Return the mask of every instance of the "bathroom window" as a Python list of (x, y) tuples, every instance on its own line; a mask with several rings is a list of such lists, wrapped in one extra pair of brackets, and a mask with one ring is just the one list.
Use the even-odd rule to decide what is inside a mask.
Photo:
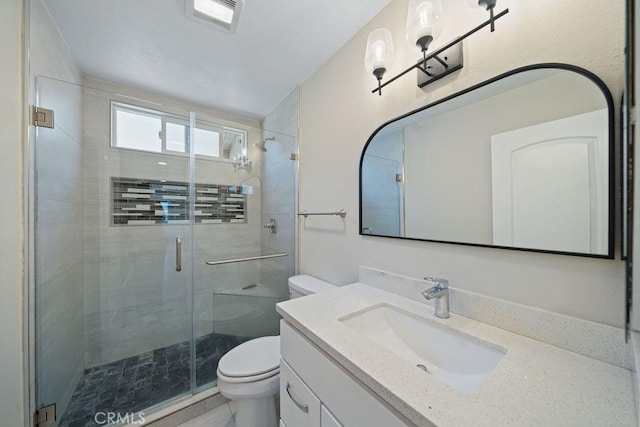
[(126, 109), (114, 104), (112, 118), (113, 122), (114, 136), (111, 146), (154, 152), (162, 152), (161, 128), (162, 124), (161, 116), (141, 110), (137, 111)]
[[(111, 143), (112, 147), (159, 153), (178, 155), (189, 155), (190, 126), (188, 118), (116, 102), (112, 102), (111, 108), (112, 126)], [(194, 136), (193, 150), (196, 156), (205, 158), (229, 160), (234, 153), (246, 146), (246, 132), (241, 130), (226, 127), (203, 121), (197, 121)]]
[[(225, 130), (212, 124), (197, 122), (194, 134), (194, 143), (193, 150), (196, 155), (218, 158), (222, 157), (222, 138)], [(162, 119), (162, 130), (160, 134), (164, 137), (165, 152), (189, 154), (189, 146), (190, 128), (187, 122), (167, 117)]]

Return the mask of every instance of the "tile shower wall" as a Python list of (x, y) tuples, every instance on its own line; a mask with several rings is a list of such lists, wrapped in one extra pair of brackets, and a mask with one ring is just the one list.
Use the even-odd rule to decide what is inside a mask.
[(83, 164), (81, 93), (80, 88), (72, 83), (78, 84), (81, 78), (73, 60), (41, 0), (32, 0), (30, 4), (30, 75), (31, 99), (35, 99), (34, 86), (38, 76), (39, 104), (56, 111), (56, 129), (39, 129), (35, 149), (36, 158), (35, 187), (37, 191), (35, 237), (38, 243), (35, 247), (35, 294), (37, 311), (38, 369), (40, 374), (37, 405), (55, 403), (59, 411), (64, 412), (84, 369), (83, 267), (84, 259), (82, 200)]
[[(188, 111), (196, 111), (199, 119), (228, 125), (246, 130), (250, 142), (260, 140), (261, 134), (257, 122), (218, 112), (209, 113), (196, 107), (134, 89), (86, 78), (83, 96), (84, 117), (85, 207), (85, 248), (86, 256), (85, 281), (85, 353), (87, 368), (104, 364), (189, 340), (191, 335), (191, 280), (189, 275), (175, 272), (175, 239), (180, 233), (183, 237), (183, 273), (193, 268), (195, 335), (201, 336), (214, 332), (213, 313), (214, 295), (223, 290), (241, 287), (259, 282), (259, 265), (244, 264), (241, 268), (235, 267), (219, 268), (205, 265), (205, 261), (256, 255), (260, 249), (260, 225), (261, 195), (258, 181), (251, 178), (261, 174), (261, 163), (251, 146), (249, 152), (253, 160), (251, 168), (235, 172), (230, 163), (196, 159), (195, 182), (228, 186), (253, 185), (253, 193), (246, 196), (245, 218), (237, 218), (241, 223), (195, 224), (193, 243), (186, 238), (188, 225), (136, 226), (113, 226), (110, 207), (112, 202), (111, 179), (121, 177), (142, 181), (189, 182), (189, 158), (110, 148), (110, 100), (132, 103), (131, 98), (151, 100), (154, 105), (135, 100), (136, 104), (183, 115)], [(191, 261), (191, 247), (195, 256)]]
[(268, 224), (272, 218), (276, 220), (277, 230), (275, 234), (263, 230), (262, 249), (263, 254), (287, 251), (290, 255), (285, 258), (278, 258), (262, 262), (262, 283), (283, 298), (288, 298), (287, 278), (295, 274), (296, 268), (295, 258), (296, 242), (295, 234), (297, 218), (296, 179), (297, 161), (290, 160), (291, 153), (297, 153), (298, 148), (297, 143), (299, 111), (299, 91), (296, 87), (262, 122), (265, 137), (276, 137), (276, 142), (267, 143), (267, 152), (263, 153), (263, 200), (262, 225)]

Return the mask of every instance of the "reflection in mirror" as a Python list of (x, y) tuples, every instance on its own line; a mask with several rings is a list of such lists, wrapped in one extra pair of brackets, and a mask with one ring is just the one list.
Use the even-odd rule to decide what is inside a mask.
[(516, 70), (387, 123), (375, 132), (364, 149), (361, 161), (361, 234), (591, 256), (611, 257), (613, 250), (612, 221), (612, 97), (603, 82), (592, 74), (576, 67), (555, 64), (534, 66)]

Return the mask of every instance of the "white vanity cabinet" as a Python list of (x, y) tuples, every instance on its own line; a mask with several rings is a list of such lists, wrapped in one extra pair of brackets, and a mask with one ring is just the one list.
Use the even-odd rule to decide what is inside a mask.
[(281, 349), (280, 388), (281, 426), (290, 427), (404, 427), (409, 425), (401, 416), (354, 378), (343, 368), (323, 353), (320, 349), (287, 323), (281, 320)]
[(292, 369), (285, 360), (281, 360), (280, 367), (280, 386), (281, 408), (280, 417), (287, 426), (314, 427), (321, 427), (321, 401), (304, 382)]
[(322, 405), (321, 408), (321, 426), (324, 427), (343, 427), (343, 426), (329, 411), (326, 406)]

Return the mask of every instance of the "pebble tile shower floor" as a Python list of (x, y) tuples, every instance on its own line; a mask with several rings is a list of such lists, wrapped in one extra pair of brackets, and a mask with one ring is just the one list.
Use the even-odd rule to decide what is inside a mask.
[[(97, 412), (109, 412), (120, 413), (123, 417), (128, 413), (136, 413), (168, 399), (190, 391), (190, 342), (183, 342), (97, 367), (87, 369), (78, 384), (67, 408), (60, 422), (59, 427), (88, 427), (99, 426), (94, 417)], [(225, 353), (250, 338), (216, 334), (211, 334), (196, 339), (196, 387), (215, 381), (218, 362)]]

